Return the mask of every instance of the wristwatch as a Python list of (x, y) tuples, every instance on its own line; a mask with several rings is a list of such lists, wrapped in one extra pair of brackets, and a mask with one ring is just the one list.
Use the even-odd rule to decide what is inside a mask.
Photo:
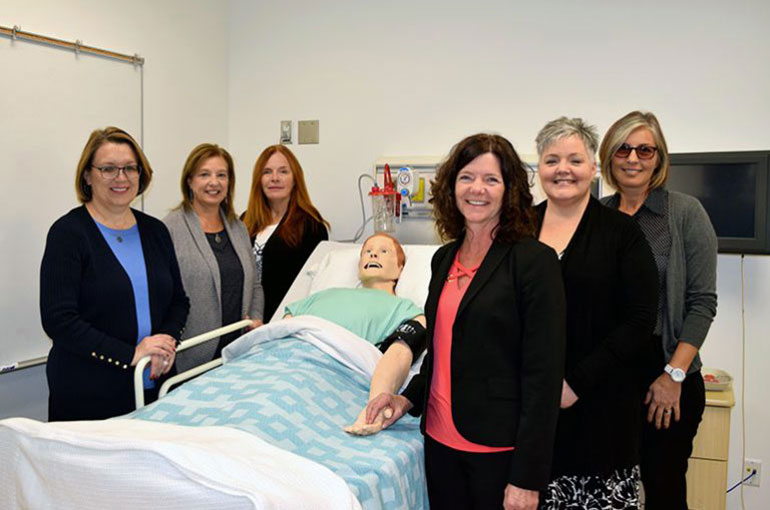
[(686, 374), (681, 368), (674, 368), (668, 363), (663, 370), (671, 377), (674, 382), (680, 383), (685, 380)]

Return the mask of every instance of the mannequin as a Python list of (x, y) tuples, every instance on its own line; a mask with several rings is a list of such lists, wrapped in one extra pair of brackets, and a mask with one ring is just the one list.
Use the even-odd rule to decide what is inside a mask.
[[(287, 313), (284, 317), (301, 314), (316, 315), (324, 318), (324, 311), (331, 304), (338, 308), (346, 301), (365, 307), (372, 312), (363, 318), (358, 317), (359, 322), (377, 322), (383, 317), (401, 317), (401, 323), (384, 339), (366, 338), (381, 349), (383, 355), (375, 369), (370, 385), (369, 400), (384, 392), (397, 392), (405, 380), (412, 363), (425, 350), (425, 332), (426, 320), (421, 310), (410, 301), (396, 296), (395, 287), (404, 267), (405, 257), (403, 250), (396, 239), (386, 234), (378, 233), (368, 238), (362, 246), (359, 262), (358, 273), (361, 289), (329, 289), (315, 294), (301, 301), (287, 306)], [(344, 428), (346, 432), (355, 435), (370, 435), (381, 431), (383, 421), (389, 417), (390, 409), (384, 409), (371, 424), (366, 423), (366, 405), (354, 423)]]

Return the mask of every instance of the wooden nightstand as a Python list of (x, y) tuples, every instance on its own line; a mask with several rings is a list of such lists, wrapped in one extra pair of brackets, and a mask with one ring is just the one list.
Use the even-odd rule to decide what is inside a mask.
[(727, 469), (730, 433), (730, 420), (731, 410), (735, 403), (732, 388), (722, 391), (706, 391), (706, 408), (694, 444), (693, 452), (690, 458), (687, 476), (687, 496), (689, 508), (693, 510), (724, 510), (726, 505)]

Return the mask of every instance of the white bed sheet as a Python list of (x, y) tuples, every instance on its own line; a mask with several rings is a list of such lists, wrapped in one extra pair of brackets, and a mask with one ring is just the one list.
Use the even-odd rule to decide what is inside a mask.
[(165, 510), (224, 509), (360, 509), (360, 505), (342, 479), (323, 466), (271, 445), (253, 435), (227, 427), (189, 427), (139, 420), (116, 419), (101, 421), (43, 423), (23, 418), (0, 420), (0, 509), (48, 509), (161, 508)]

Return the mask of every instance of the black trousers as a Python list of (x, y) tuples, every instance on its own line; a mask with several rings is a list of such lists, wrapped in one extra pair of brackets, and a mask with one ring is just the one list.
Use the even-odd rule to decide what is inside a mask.
[[(680, 421), (671, 420), (670, 428), (657, 430), (653, 424), (646, 422), (647, 410), (645, 405), (640, 469), (645, 495), (645, 510), (687, 510), (686, 487), (686, 474), (688, 467), (688, 459), (692, 452), (694, 439), (705, 408), (705, 388), (700, 370), (687, 375), (682, 387), (680, 402)], [(662, 372), (665, 365), (660, 337), (655, 337), (655, 348), (651, 362), (647, 364), (645, 390)]]
[(503, 507), (504, 493), (510, 472), (511, 451), (495, 453), (474, 453), (459, 451), (448, 447), (434, 440), (426, 434), (425, 439), (425, 463), (428, 494), (431, 510), (499, 510)]

